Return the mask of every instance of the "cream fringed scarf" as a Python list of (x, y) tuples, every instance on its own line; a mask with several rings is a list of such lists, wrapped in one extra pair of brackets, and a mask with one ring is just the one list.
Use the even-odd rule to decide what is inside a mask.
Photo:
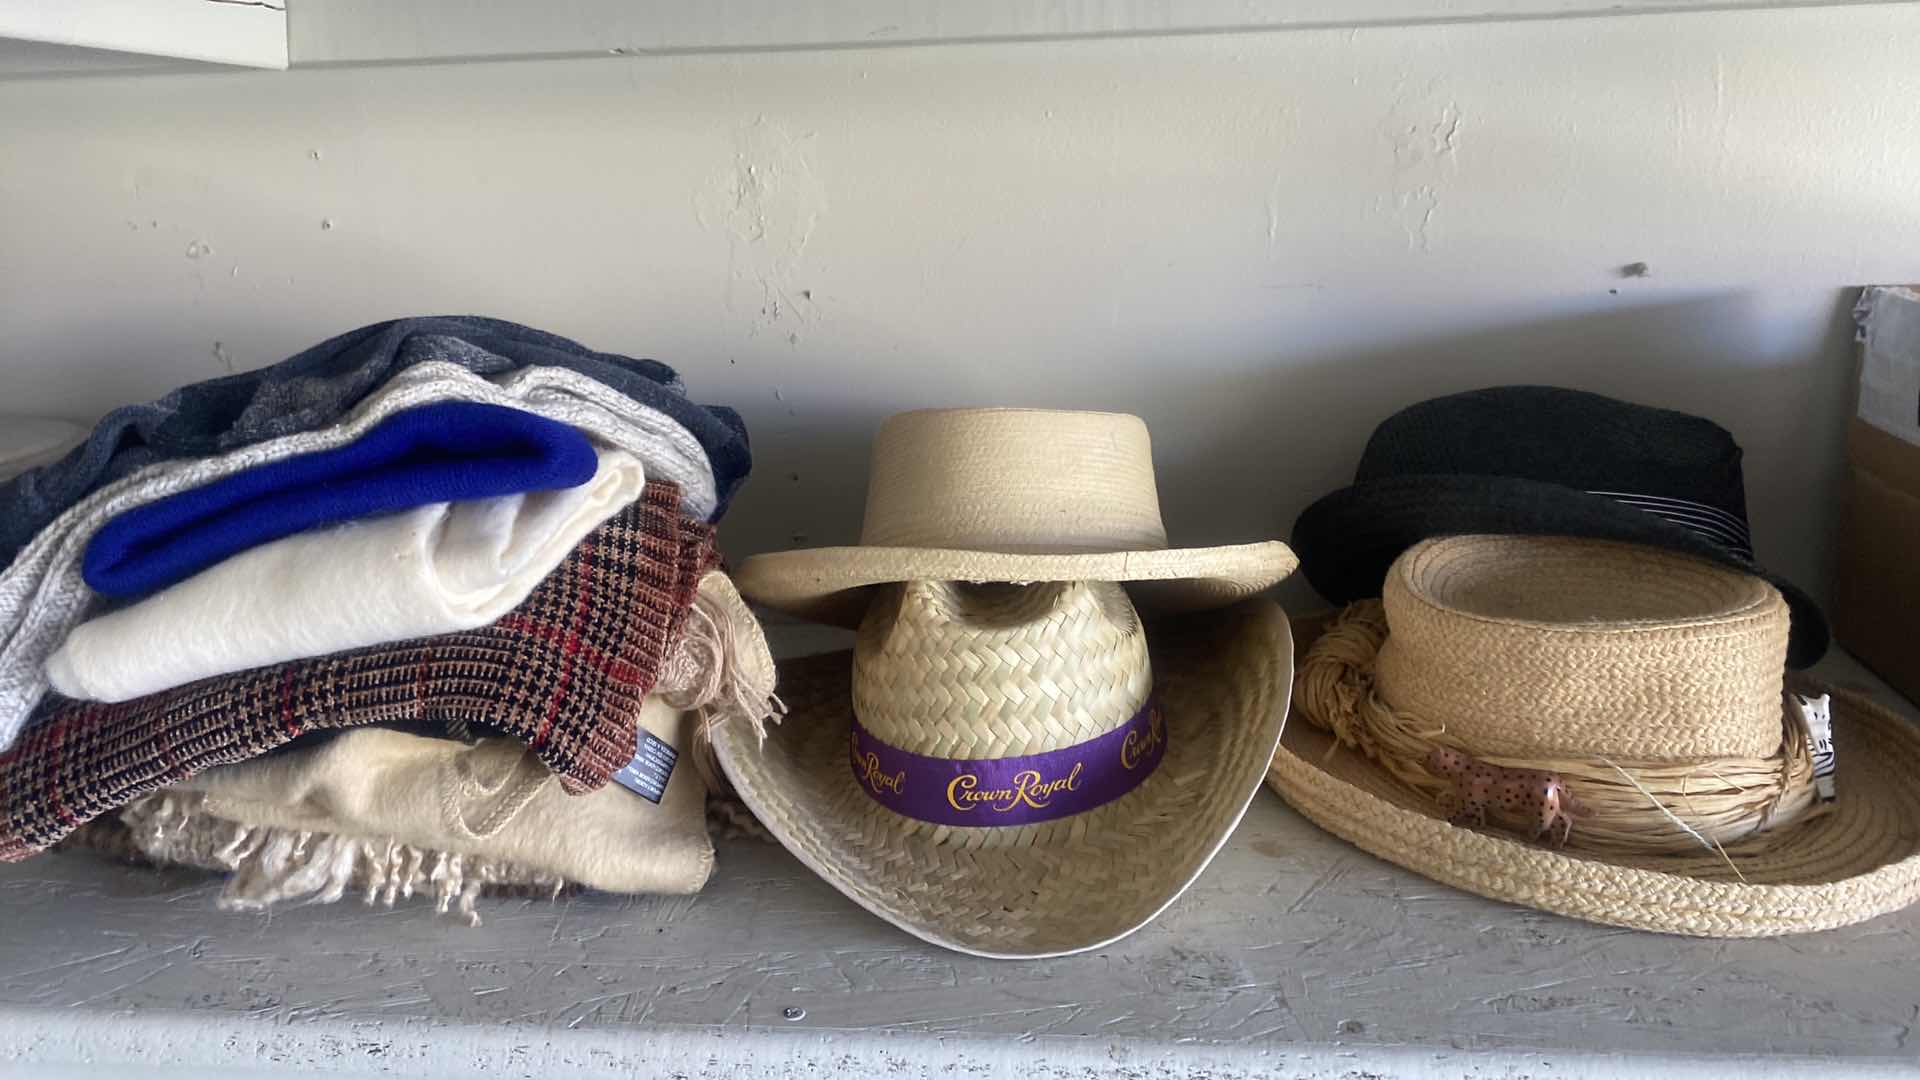
[[(125, 847), (147, 859), (224, 871), (230, 876), (218, 904), (228, 910), (254, 910), (285, 902), (334, 903), (354, 891), (371, 905), (422, 895), (478, 924), (474, 901), (483, 890), (509, 889), (553, 896), (573, 884), (612, 892), (682, 894), (696, 892), (711, 874), (715, 854), (707, 829), (704, 733), (711, 724), (739, 718), (758, 728), (773, 708), (773, 665), (757, 625), (723, 574), (703, 578), (692, 618), (639, 718), (640, 727), (681, 753), (658, 805), (617, 784), (582, 796), (568, 796), (545, 766), (517, 740), (490, 737), (471, 744), (375, 728), (346, 732), (319, 746), (209, 770), (187, 782), (137, 799), (121, 811), (118, 830), (106, 824), (79, 840), (90, 847)], [(719, 818), (729, 830), (741, 825), (724, 811)]]
[(435, 899), (439, 912), (456, 911), (473, 926), (481, 923), (474, 904), (483, 889), (521, 888), (556, 897), (570, 884), (565, 878), (543, 870), (479, 855), (461, 855), (402, 844), (395, 839), (369, 840), (339, 834), (247, 824), (209, 813), (203, 793), (168, 789), (139, 798), (120, 813), (123, 831), (103, 830), (82, 842), (108, 848), (124, 846), (128, 853), (162, 864), (171, 863), (230, 873), (218, 904), (223, 910), (260, 910), (282, 902), (336, 903), (350, 891), (361, 893), (364, 903), (389, 905), (417, 894)]

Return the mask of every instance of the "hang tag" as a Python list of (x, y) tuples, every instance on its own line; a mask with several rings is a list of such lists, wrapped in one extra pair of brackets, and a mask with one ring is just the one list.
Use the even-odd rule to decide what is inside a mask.
[(662, 799), (677, 761), (677, 751), (669, 744), (642, 728), (639, 733), (637, 748), (634, 758), (613, 776), (613, 780), (651, 802), (658, 804)]
[(1835, 774), (1835, 753), (1832, 741), (1830, 695), (1823, 694), (1817, 698), (1810, 698), (1796, 694), (1793, 696), (1807, 730), (1814, 769), (1814, 782), (1821, 801), (1830, 802), (1836, 798)]

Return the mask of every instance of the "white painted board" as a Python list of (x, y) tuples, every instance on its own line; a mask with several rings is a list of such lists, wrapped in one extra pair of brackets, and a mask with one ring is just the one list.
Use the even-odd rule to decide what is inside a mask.
[(274, 0), (5, 0), (0, 3), (0, 37), (31, 42), (251, 67), (285, 69), (288, 61), (285, 5)]
[[(1082, 0), (1041, 4), (1020, 0), (829, 0), (801, 5), (779, 0), (408, 0), (6, 0), (0, 3), (0, 78), (191, 71), (194, 62), (266, 68), (344, 64), (861, 47), (972, 42), (1002, 42), (1594, 17), (1709, 10), (1842, 6), (1887, 0), (1213, 0)], [(57, 51), (5, 46), (8, 41)]]
[[(752, 841), (723, 842), (716, 880), (696, 897), (481, 901), (482, 928), (435, 916), (428, 906), (293, 908), (266, 915), (214, 912), (215, 881), (199, 873), (128, 870), (76, 852), (0, 868), (0, 1064), (37, 1075), (108, 1076), (137, 1063), (143, 1076), (245, 1075), (293, 1066), (356, 1075), (549, 1077), (587, 1074), (704, 1077), (1211, 1077), (1767, 1077), (1911, 1075), (1920, 1068), (1920, 987), (1911, 975), (1920, 950), (1920, 910), (1822, 934), (1766, 940), (1705, 941), (1606, 928), (1473, 897), (1381, 862), (1323, 833), (1263, 791), (1228, 847), (1185, 896), (1145, 930), (1094, 954), (1035, 962), (986, 961), (929, 947), (863, 912), (774, 846)], [(1846, 657), (1833, 656), (1821, 673), (1841, 683), (1880, 687)]]
[(858, 47), (933, 43), (1018, 41), (1624, 15), (1709, 9), (1832, 6), (1859, 0), (1315, 0), (885, 0), (823, 0), (806, 4), (775, 0), (544, 0), (539, 4), (456, 0), (289, 0), (291, 52), (295, 65), (616, 54)]

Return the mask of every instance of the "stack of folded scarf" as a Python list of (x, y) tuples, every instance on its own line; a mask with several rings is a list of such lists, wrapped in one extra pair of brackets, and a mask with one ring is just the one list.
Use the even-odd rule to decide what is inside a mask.
[(757, 724), (771, 700), (772, 668), (757, 627), (717, 565), (713, 526), (750, 466), (745, 430), (732, 410), (692, 403), (674, 371), (491, 319), (428, 317), (354, 330), (267, 369), (185, 387), (156, 402), (114, 411), (73, 452), (0, 486), (0, 756), (0, 859), (22, 859), (65, 839), (231, 872), (223, 903), (240, 908), (362, 890), (370, 901), (424, 892), (471, 915), (473, 897), (485, 886), (693, 892), (713, 864), (703, 813), (703, 768), (674, 768), (685, 749), (700, 763), (700, 727), (732, 714)]

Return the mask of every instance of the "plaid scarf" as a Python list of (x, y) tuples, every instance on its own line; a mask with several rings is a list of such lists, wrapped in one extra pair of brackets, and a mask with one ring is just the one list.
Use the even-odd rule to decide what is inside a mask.
[(310, 731), (390, 723), (431, 723), (457, 732), (480, 727), (525, 741), (573, 794), (596, 789), (632, 759), (637, 738), (635, 719), (690, 611), (700, 577), (718, 561), (711, 527), (680, 517), (680, 490), (668, 482), (649, 483), (639, 501), (595, 530), (513, 612), (483, 630), (390, 644), (208, 679), (120, 704), (51, 700), (19, 742), (0, 758), (0, 861), (16, 861), (42, 851), (78, 826), (139, 796), (209, 768), (258, 756)]

